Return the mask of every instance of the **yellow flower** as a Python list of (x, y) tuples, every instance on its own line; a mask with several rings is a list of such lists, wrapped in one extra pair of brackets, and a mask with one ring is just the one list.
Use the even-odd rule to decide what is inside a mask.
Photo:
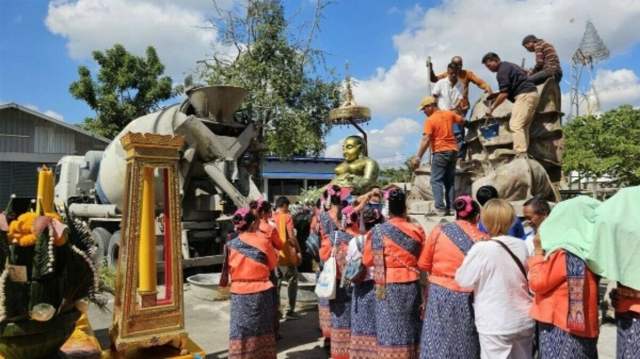
[[(35, 219), (39, 216), (34, 212), (26, 212), (21, 215), (15, 220), (10, 223), (9, 228), (8, 239), (11, 244), (17, 244), (22, 247), (33, 246), (37, 239), (33, 232), (33, 226)], [(58, 238), (54, 238), (54, 246), (61, 246), (65, 244), (67, 240), (67, 235), (66, 232)], [(45, 213), (46, 216), (59, 221), (61, 219), (60, 215), (54, 212)]]

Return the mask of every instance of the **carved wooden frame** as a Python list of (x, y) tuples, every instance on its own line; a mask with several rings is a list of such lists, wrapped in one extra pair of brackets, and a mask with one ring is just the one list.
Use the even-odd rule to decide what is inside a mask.
[[(181, 243), (181, 215), (178, 170), (179, 150), (183, 147), (184, 138), (179, 136), (133, 133), (129, 132), (120, 139), (127, 154), (127, 162), (124, 203), (119, 258), (117, 267), (113, 324), (110, 332), (113, 349), (120, 353), (136, 348), (169, 344), (184, 350), (188, 340), (184, 325), (184, 314)], [(164, 205), (169, 207), (170, 219), (168, 233), (171, 239), (172, 260), (170, 269), (174, 288), (172, 294), (172, 301), (168, 304), (158, 304), (147, 307), (141, 305), (143, 298), (138, 298), (138, 262), (143, 172), (145, 167), (167, 170), (168, 192)]]

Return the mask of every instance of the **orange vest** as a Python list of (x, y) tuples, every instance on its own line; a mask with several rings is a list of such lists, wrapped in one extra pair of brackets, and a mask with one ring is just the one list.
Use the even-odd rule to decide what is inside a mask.
[(250, 294), (264, 291), (273, 287), (273, 283), (269, 280), (270, 272), (277, 266), (277, 254), (272, 245), (269, 239), (260, 233), (250, 232), (244, 232), (239, 235), (240, 241), (247, 245), (256, 249), (264, 254), (266, 258), (266, 263), (261, 263), (233, 248), (229, 246), (228, 263), (231, 283), (230, 292), (236, 294)]

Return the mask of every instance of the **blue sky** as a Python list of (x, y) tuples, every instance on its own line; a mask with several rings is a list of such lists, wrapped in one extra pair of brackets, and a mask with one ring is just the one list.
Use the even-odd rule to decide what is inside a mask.
[[(376, 144), (373, 154), (387, 165), (397, 164), (415, 151), (423, 118), (414, 108), (426, 89), (425, 56), (432, 56), (437, 69), (443, 69), (450, 56), (463, 55), (466, 65), (495, 85), (494, 76), (481, 67), (479, 59), (484, 52), (492, 50), (502, 55), (504, 59), (519, 63), (523, 56), (530, 65), (533, 57), (520, 46), (521, 37), (532, 32), (555, 44), (565, 65), (565, 80), (569, 80), (569, 58), (580, 41), (587, 18), (592, 20), (612, 52), (611, 58), (599, 65), (593, 75), (602, 111), (624, 103), (640, 106), (640, 43), (640, 1), (625, 0), (613, 2), (574, 0), (557, 1), (537, 0), (501, 0), (395, 1), (339, 0), (326, 8), (314, 46), (325, 50), (327, 63), (342, 75), (345, 61), (350, 61), (351, 73), (358, 81), (355, 100), (373, 109), (373, 119), (366, 127)], [(63, 0), (52, 3), (38, 0), (0, 0), (0, 103), (13, 102), (30, 106), (74, 124), (94, 114), (84, 103), (71, 97), (68, 91), (69, 84), (76, 79), (78, 65), (94, 66), (89, 53), (95, 49), (104, 49), (119, 41), (135, 53), (141, 53), (147, 45), (155, 45), (170, 75), (178, 82), (195, 66), (195, 61), (215, 51), (225, 51), (214, 32), (197, 28), (214, 14), (209, 0)], [(288, 16), (293, 19), (293, 33), (297, 35), (302, 22), (310, 17), (314, 2), (309, 0), (284, 1)], [(339, 139), (354, 131), (345, 127), (333, 129), (327, 139), (329, 155), (339, 154)], [(222, 0), (223, 5), (236, 3), (242, 0)], [(568, 83), (563, 83), (563, 92), (568, 92)]]

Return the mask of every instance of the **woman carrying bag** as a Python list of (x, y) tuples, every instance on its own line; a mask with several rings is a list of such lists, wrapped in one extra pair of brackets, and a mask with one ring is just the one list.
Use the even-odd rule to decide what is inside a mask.
[[(329, 210), (320, 214), (320, 230), (321, 238), (320, 259), (325, 263), (316, 287), (316, 294), (323, 300), (328, 299), (328, 306), (330, 317), (330, 324), (326, 322), (323, 332), (327, 325), (331, 340), (330, 351), (332, 359), (349, 359), (350, 331), (350, 314), (351, 296), (348, 288), (344, 288), (339, 285), (346, 265), (346, 256), (349, 242), (354, 235), (342, 229), (341, 223), (342, 215), (342, 203), (349, 195), (348, 190), (332, 185), (327, 188), (327, 193), (331, 206)], [(327, 314), (320, 312), (321, 316)]]
[(529, 316), (532, 299), (529, 292), (525, 265), (528, 253), (525, 242), (518, 238), (506, 235), (515, 219), (515, 211), (508, 201), (497, 199), (492, 199), (486, 203), (482, 210), (481, 219), (493, 240), (476, 242), (468, 252), (462, 264), (456, 273), (455, 280), (461, 287), (473, 289), (475, 323), (479, 336), (481, 359), (527, 359), (531, 358), (535, 323)]

